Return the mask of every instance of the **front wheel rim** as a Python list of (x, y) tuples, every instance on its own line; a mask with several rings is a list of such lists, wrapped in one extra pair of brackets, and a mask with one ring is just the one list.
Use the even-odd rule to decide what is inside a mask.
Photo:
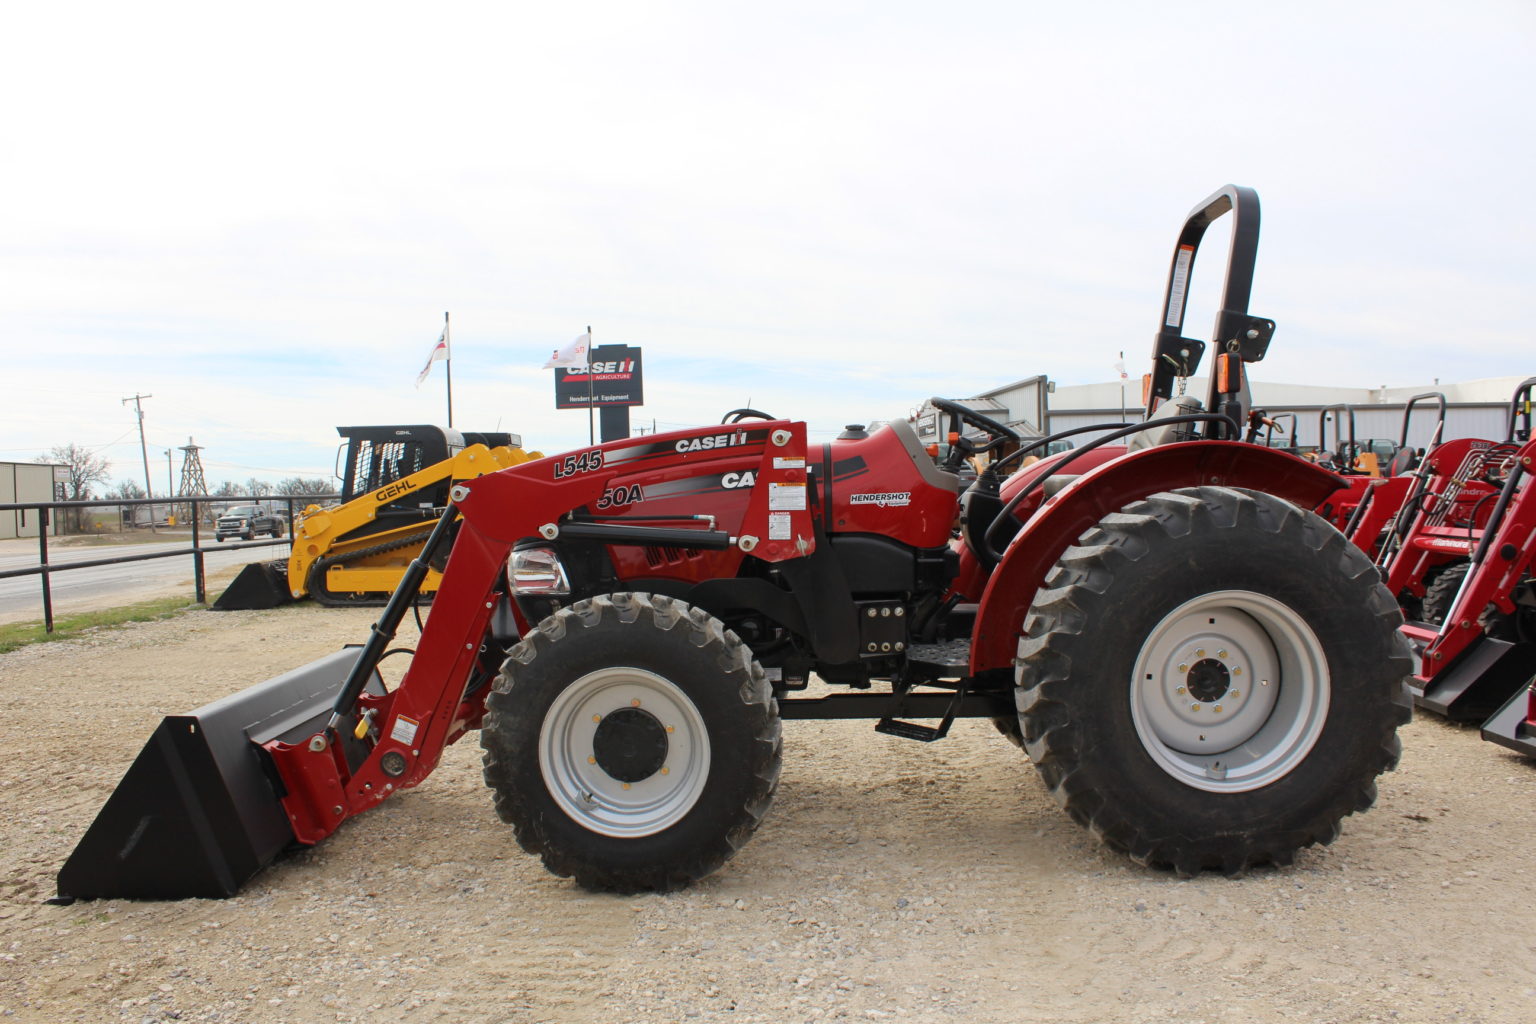
[(1331, 687), (1326, 654), (1313, 629), (1288, 605), (1256, 592), (1231, 590), (1202, 595), (1175, 608), (1150, 631), (1138, 654), (1129, 688), (1133, 723), (1144, 750), (1162, 770), (1189, 787), (1212, 792), (1243, 792), (1266, 786), (1288, 775), (1310, 754), (1326, 722)]
[[(539, 739), (540, 771), (550, 794), (563, 811), (581, 826), (601, 835), (633, 839), (659, 833), (683, 818), (698, 801), (708, 777), (711, 755), (704, 719), (691, 699), (671, 681), (646, 670), (628, 666), (600, 669), (580, 677), (560, 693), (545, 716)], [(633, 770), (610, 774), (615, 759), (598, 732), (608, 723), (605, 735), (625, 728), (644, 736), (660, 730), (663, 756), (640, 778)], [(643, 715), (656, 723), (637, 729), (632, 720)]]

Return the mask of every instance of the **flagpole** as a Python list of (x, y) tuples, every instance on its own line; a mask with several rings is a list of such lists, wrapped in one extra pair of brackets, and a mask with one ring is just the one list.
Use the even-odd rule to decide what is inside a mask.
[(453, 414), (451, 380), (451, 340), (449, 336), (449, 313), (445, 311), (445, 319), (444, 338), (446, 346), (446, 355), (445, 359), (448, 427), (451, 429), (453, 425)]
[(592, 359), (591, 328), (588, 324), (587, 329), (588, 342), (587, 353), (587, 373), (589, 385), (589, 445), (595, 445), (594, 412), (593, 406), (594, 398)]

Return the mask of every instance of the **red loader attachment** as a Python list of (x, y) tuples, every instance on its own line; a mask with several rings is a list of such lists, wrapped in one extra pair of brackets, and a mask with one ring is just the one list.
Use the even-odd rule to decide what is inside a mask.
[(1522, 410), (1528, 409), (1535, 378), (1523, 382), (1511, 402), (1509, 430), (1504, 441), (1459, 439), (1443, 443), (1428, 454), (1414, 490), (1385, 547), (1385, 581), (1412, 617), (1403, 630), (1420, 655), (1414, 697), (1421, 706), (1459, 721), (1483, 723), (1483, 737), (1536, 757), (1536, 736), (1529, 688), (1536, 673), (1536, 522), (1536, 493), (1531, 472), (1536, 446), (1528, 428), (1516, 430)]

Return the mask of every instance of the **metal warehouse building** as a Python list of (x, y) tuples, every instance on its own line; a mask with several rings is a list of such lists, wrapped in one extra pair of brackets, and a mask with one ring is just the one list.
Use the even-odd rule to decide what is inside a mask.
[[(0, 504), (42, 502), (57, 501), (55, 481), (68, 482), (69, 466), (41, 463), (22, 463), (0, 462)], [(7, 510), (0, 513), (0, 540), (22, 537), (36, 537), (38, 533), (39, 513), (34, 510)], [(57, 532), (56, 525), (50, 525), (50, 536)]]
[[(1457, 383), (1395, 388), (1357, 388), (1253, 382), (1253, 403), (1270, 415), (1294, 414), (1298, 445), (1319, 445), (1320, 431), (1326, 431), (1329, 447), (1336, 447), (1340, 430), (1347, 439), (1352, 415), (1356, 440), (1381, 439), (1399, 440), (1405, 407), (1412, 397), (1436, 391), (1446, 397), (1447, 412), (1443, 438), (1472, 437), (1503, 439), (1508, 428), (1510, 403), (1516, 389), (1526, 378), (1511, 376)], [(1081, 385), (1058, 385), (1036, 376), (978, 394), (964, 403), (1031, 434), (1052, 433), (1097, 423), (1141, 421), (1141, 383), (1138, 379)], [(1415, 406), (1407, 441), (1418, 448), (1429, 445), (1436, 421), (1436, 401), (1421, 401)], [(1205, 400), (1207, 379), (1193, 376), (1188, 382), (1187, 392)], [(1079, 443), (1095, 435), (1083, 434)]]

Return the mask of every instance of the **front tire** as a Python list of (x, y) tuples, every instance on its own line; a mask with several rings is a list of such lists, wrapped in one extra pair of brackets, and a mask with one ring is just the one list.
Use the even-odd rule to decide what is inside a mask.
[(1409, 719), (1410, 705), (1404, 681), (1412, 669), (1399, 612), (1368, 559), (1325, 521), (1273, 495), (1224, 487), (1198, 487), (1153, 495), (1105, 518), (1063, 554), (1031, 608), (1021, 640), (1017, 695), (1026, 748), (1056, 799), (1072, 817), (1136, 861), (1190, 875), (1209, 868), (1235, 874), (1262, 863), (1290, 864), (1297, 849), (1337, 838), (1342, 818), (1375, 802), (1375, 776), (1395, 765), (1400, 748), (1395, 729)]
[(585, 888), (628, 892), (676, 890), (720, 868), (752, 836), (770, 806), (780, 770), (781, 748), (778, 710), (762, 668), (739, 639), (705, 611), (657, 594), (619, 593), (582, 601), (549, 617), (512, 648), (487, 703), (482, 739), (485, 780), (494, 791), (496, 809), (526, 851), (539, 855), (552, 874), (574, 877)]

